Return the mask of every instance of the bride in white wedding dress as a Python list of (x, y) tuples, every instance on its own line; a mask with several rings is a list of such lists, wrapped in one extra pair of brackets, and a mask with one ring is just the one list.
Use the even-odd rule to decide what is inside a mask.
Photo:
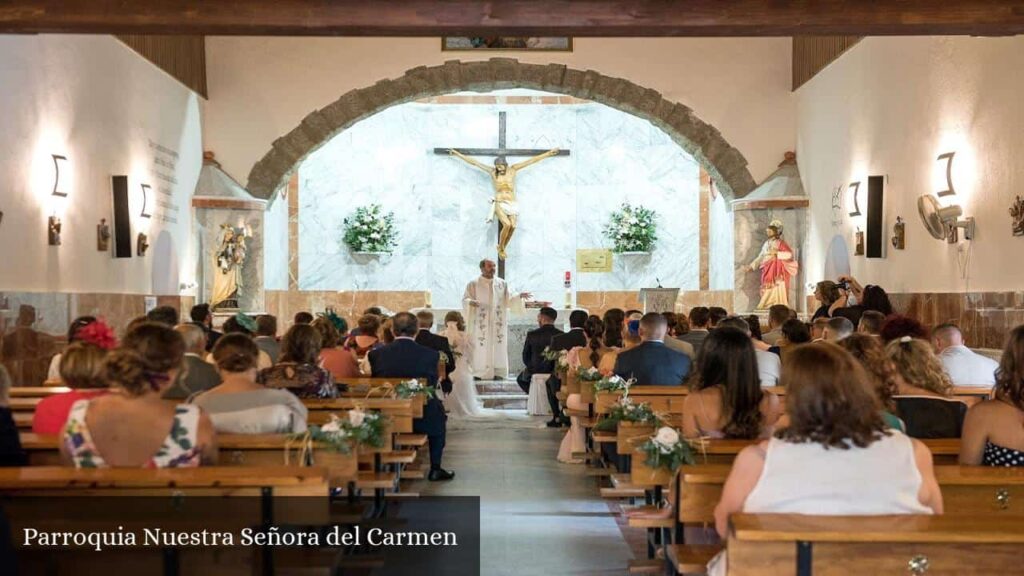
[(472, 350), (465, 329), (465, 323), (461, 313), (452, 310), (445, 317), (445, 330), (440, 334), (448, 339), (456, 360), (455, 369), (448, 374), (452, 382), (452, 392), (442, 399), (451, 420), (482, 421), (513, 420), (528, 420), (528, 416), (509, 411), (483, 408), (478, 398), (475, 384), (470, 367), (472, 363)]

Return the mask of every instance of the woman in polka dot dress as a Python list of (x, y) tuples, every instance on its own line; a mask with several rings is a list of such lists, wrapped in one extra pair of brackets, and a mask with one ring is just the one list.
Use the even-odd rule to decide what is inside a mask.
[(993, 399), (976, 404), (969, 410), (964, 423), (960, 456), (960, 464), (969, 465), (1002, 466), (1024, 466), (1024, 324), (1011, 331), (999, 366), (996, 372), (996, 384), (993, 390)]

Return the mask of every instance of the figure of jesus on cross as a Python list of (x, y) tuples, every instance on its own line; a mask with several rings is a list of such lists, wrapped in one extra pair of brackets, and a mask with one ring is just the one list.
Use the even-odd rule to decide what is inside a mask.
[[(492, 222), (496, 217), (499, 222), (498, 254), (499, 260), (499, 276), (504, 278), (504, 263), (507, 248), (515, 231), (519, 214), (515, 189), (515, 179), (518, 171), (543, 160), (555, 156), (569, 155), (569, 151), (556, 148), (547, 151), (530, 149), (506, 149), (506, 112), (499, 112), (499, 149), (463, 149), (441, 148), (435, 149), (435, 153), (445, 153), (460, 159), (490, 175), (494, 187), (495, 195), (491, 202), (492, 206), (487, 222)], [(493, 168), (471, 157), (473, 156), (496, 156)], [(506, 156), (532, 156), (526, 160), (512, 165), (507, 163)]]

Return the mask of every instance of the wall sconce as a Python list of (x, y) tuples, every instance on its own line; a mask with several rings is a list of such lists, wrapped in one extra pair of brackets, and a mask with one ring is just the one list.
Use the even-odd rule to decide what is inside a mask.
[(142, 196), (143, 202), (141, 211), (140, 216), (144, 218), (151, 218), (151, 213), (148, 212), (148, 200), (149, 192), (151, 188), (149, 184), (141, 184)]
[(143, 233), (139, 233), (137, 239), (137, 255), (141, 257), (145, 256), (145, 254), (149, 247), (148, 239), (147, 235)]
[(937, 161), (945, 159), (947, 161), (946, 168), (946, 173), (947, 189), (936, 193), (939, 198), (956, 194), (951, 176), (952, 165), (955, 152), (948, 152), (942, 154), (937, 157)]
[(68, 192), (62, 184), (60, 180), (60, 165), (67, 162), (67, 158), (63, 155), (51, 154), (55, 168), (54, 179), (54, 183), (52, 193), (53, 196), (64, 197), (68, 197)]
[(905, 249), (905, 222), (901, 217), (897, 216), (896, 222), (893, 228), (893, 235), (891, 239), (892, 246), (897, 250), (901, 250)]
[(60, 218), (56, 216), (50, 216), (48, 220), (48, 244), (51, 246), (57, 246), (61, 245), (61, 234), (62, 224)]
[(849, 213), (849, 217), (854, 217), (862, 215), (859, 206), (859, 193), (860, 181), (857, 181), (849, 184), (848, 189), (852, 189), (853, 195), (854, 210)]
[(865, 235), (863, 231), (858, 227), (857, 228), (855, 234), (855, 256), (861, 256), (865, 255)]
[(944, 240), (951, 244), (959, 242), (959, 229), (964, 229), (963, 235), (966, 240), (973, 240), (975, 233), (975, 219), (971, 217), (961, 219), (963, 208), (957, 204), (951, 204), (946, 207), (942, 207), (936, 197), (943, 197), (956, 195), (951, 176), (952, 165), (955, 152), (947, 152), (938, 156), (936, 160), (946, 160), (946, 173), (947, 189), (937, 192), (935, 196), (926, 193), (918, 198), (918, 207), (919, 215), (926, 229), (935, 239)]

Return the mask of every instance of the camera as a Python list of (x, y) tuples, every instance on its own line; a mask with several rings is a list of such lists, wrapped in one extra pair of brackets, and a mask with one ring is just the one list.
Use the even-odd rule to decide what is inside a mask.
[(837, 287), (843, 290), (848, 291), (850, 287), (850, 285), (849, 281), (845, 280), (840, 280), (836, 282)]

